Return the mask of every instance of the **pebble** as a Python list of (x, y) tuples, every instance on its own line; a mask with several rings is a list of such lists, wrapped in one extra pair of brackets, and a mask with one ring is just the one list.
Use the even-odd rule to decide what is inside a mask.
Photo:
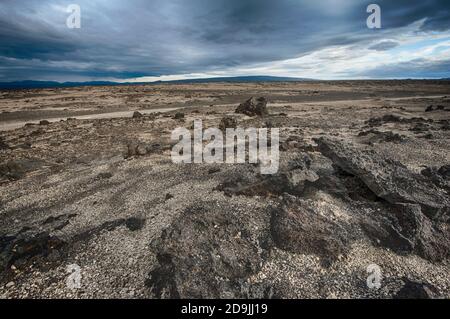
[(11, 288), (16, 285), (15, 284), (15, 283), (11, 281), (12, 282), (8, 282), (6, 285), (6, 288)]

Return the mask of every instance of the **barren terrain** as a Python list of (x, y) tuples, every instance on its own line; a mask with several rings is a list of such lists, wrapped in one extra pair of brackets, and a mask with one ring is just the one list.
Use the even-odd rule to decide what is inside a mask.
[[(344, 81), (328, 82), (170, 84), (0, 91), (0, 298), (385, 298), (418, 297), (450, 298), (450, 195), (450, 81)], [(224, 118), (231, 118), (240, 127), (280, 127), (280, 171), (274, 176), (262, 176), (255, 164), (173, 164), (170, 157), (172, 130), (177, 127), (192, 128), (193, 119), (202, 119), (204, 127), (219, 127)], [(268, 101), (266, 116), (250, 116), (235, 113), (236, 107), (251, 97), (263, 97)], [(67, 287), (68, 266), (76, 264), (81, 270), (81, 289)], [(369, 288), (367, 266), (378, 265), (382, 275), (380, 289)]]

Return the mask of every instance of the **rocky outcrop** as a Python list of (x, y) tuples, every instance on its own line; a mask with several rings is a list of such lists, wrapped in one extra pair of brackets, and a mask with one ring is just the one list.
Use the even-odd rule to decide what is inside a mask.
[(352, 236), (349, 232), (349, 224), (341, 220), (337, 220), (332, 214), (322, 214), (320, 210), (314, 208), (311, 204), (306, 201), (287, 195), (284, 199), (283, 204), (279, 207), (273, 209), (271, 220), (271, 231), (272, 237), (276, 246), (284, 250), (296, 253), (318, 255), (321, 259), (323, 264), (327, 266), (340, 257), (347, 253), (350, 240)]
[(259, 213), (239, 211), (231, 205), (226, 205), (220, 209), (216, 209), (217, 203), (213, 202), (205, 202), (194, 205), (186, 210), (155, 240), (151, 243), (151, 247), (155, 254), (158, 264), (150, 273), (146, 283), (154, 297), (161, 298), (260, 298), (264, 295), (254, 296), (253, 292), (260, 289), (254, 289), (249, 277), (259, 271), (268, 255), (271, 244), (269, 225), (269, 213)]
[(404, 283), (401, 289), (394, 295), (394, 299), (434, 299), (439, 297), (439, 293), (435, 287), (427, 283), (414, 281), (404, 277), (403, 281)]
[(423, 258), (434, 262), (444, 260), (450, 256), (450, 234), (443, 223), (434, 223), (422, 213), (419, 205), (409, 204), (398, 204), (391, 208), (392, 213), (395, 217), (400, 233), (408, 240), (411, 245), (411, 251)]
[(63, 214), (55, 216), (50, 216), (43, 221), (38, 227), (31, 227), (25, 226), (18, 232), (12, 235), (0, 236), (0, 284), (13, 275), (12, 269), (23, 271), (31, 265), (36, 268), (43, 268), (49, 269), (62, 263), (73, 250), (77, 243), (81, 242), (85, 242), (105, 231), (112, 231), (121, 226), (125, 226), (129, 231), (134, 232), (139, 231), (145, 224), (145, 219), (136, 217), (122, 218), (105, 222), (81, 232), (70, 238), (63, 239), (55, 235), (55, 231), (59, 231), (68, 225), (70, 220), (76, 217), (76, 214)]
[(136, 110), (133, 114), (132, 118), (142, 118), (143, 116), (143, 114), (137, 111)]
[(235, 118), (227, 116), (227, 117), (222, 118), (220, 123), (219, 125), (219, 129), (224, 132), (226, 131), (226, 128), (236, 128), (237, 126), (237, 122)]
[(251, 116), (263, 116), (268, 114), (266, 104), (267, 106), (267, 101), (264, 97), (260, 97), (258, 98), (252, 97), (243, 103), (239, 105), (235, 111), (235, 113), (246, 114), (244, 115)]
[(18, 268), (25, 268), (25, 266), (47, 257), (56, 252), (58, 254), (58, 249), (59, 250), (65, 247), (66, 243), (57, 237), (49, 235), (49, 232), (43, 232), (33, 235), (35, 236), (25, 236), (20, 233), (14, 236), (6, 236), (0, 237), (0, 282), (8, 277), (11, 267)]
[(41, 160), (27, 159), (22, 160), (18, 159), (16, 160), (12, 160), (2, 164), (0, 164), (0, 179), (13, 180), (18, 180), (24, 177), (27, 173), (37, 169), (43, 164)]
[(445, 165), (439, 168), (435, 167), (429, 167), (421, 171), (421, 174), (431, 179), (437, 186), (446, 190), (450, 195), (450, 165)]
[(155, 152), (161, 151), (165, 149), (164, 148), (161, 144), (157, 143), (153, 143), (151, 144), (138, 141), (130, 141), (127, 145), (127, 149), (126, 151), (125, 158), (128, 158), (142, 156)]
[(173, 117), (173, 119), (175, 119), (180, 120), (185, 118), (185, 114), (181, 112), (177, 112)]
[(310, 169), (311, 159), (307, 154), (302, 154), (296, 159), (282, 166), (277, 174), (268, 176), (256, 174), (245, 177), (240, 175), (231, 178), (218, 186), (215, 190), (223, 191), (228, 196), (238, 195), (251, 196), (259, 196), (270, 197), (282, 195), (284, 193), (295, 195), (300, 195), (304, 190), (306, 183), (318, 181), (319, 177), (314, 171)]
[(413, 173), (400, 163), (385, 157), (377, 153), (372, 150), (361, 147), (357, 147), (351, 143), (346, 142), (336, 139), (322, 138), (314, 140), (318, 143), (321, 153), (331, 159), (333, 163), (345, 171), (360, 178), (368, 188), (381, 198), (392, 204), (405, 203), (418, 204), (426, 215), (433, 219), (439, 218), (446, 219), (450, 208), (450, 200), (447, 193), (443, 190), (439, 188), (428, 178), (420, 174)]
[(389, 131), (380, 131), (372, 129), (371, 130), (365, 131), (359, 133), (358, 136), (363, 138), (363, 143), (367, 144), (378, 143), (388, 142), (399, 143), (404, 141), (405, 137), (399, 134)]
[(3, 140), (4, 139), (0, 137), (0, 150), (4, 150), (9, 149), (9, 145)]
[[(446, 110), (445, 106), (443, 105), (431, 105), (426, 108), (425, 112), (430, 112), (442, 110)], [(448, 110), (450, 110), (449, 108)]]
[(431, 123), (434, 121), (431, 119), (425, 119), (420, 117), (406, 118), (393, 114), (387, 114), (383, 116), (375, 118), (371, 118), (364, 123), (371, 127), (380, 126), (384, 124), (393, 123), (413, 124), (422, 123)]
[(127, 144), (127, 152), (126, 157), (129, 158), (135, 156), (142, 156), (147, 154), (147, 148), (145, 144), (133, 141)]
[(416, 204), (397, 204), (378, 212), (359, 216), (359, 224), (362, 229), (375, 246), (386, 247), (399, 254), (415, 254), (427, 260), (434, 262), (438, 262), (444, 260), (450, 256), (450, 235), (446, 228), (445, 223), (434, 222), (422, 213), (420, 206)]

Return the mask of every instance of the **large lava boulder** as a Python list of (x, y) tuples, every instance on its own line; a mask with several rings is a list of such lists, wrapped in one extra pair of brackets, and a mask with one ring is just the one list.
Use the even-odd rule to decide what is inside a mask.
[(251, 210), (246, 211), (226, 202), (219, 204), (215, 202), (201, 202), (193, 205), (186, 210), (167, 228), (150, 245), (155, 254), (158, 263), (150, 273), (146, 283), (155, 298), (263, 298), (264, 295), (254, 295), (255, 290), (251, 277), (259, 272), (269, 253), (271, 245), (269, 226), (270, 218), (270, 212)]
[(252, 97), (243, 103), (239, 105), (235, 112), (236, 113), (244, 114), (250, 116), (263, 116), (268, 114), (266, 106), (267, 105), (267, 101), (264, 97), (260, 97), (258, 98)]

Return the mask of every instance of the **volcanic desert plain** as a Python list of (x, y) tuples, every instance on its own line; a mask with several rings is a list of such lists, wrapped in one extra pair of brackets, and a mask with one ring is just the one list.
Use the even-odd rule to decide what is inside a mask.
[[(450, 81), (332, 81), (244, 83), (194, 83), (131, 85), (0, 91), (0, 298), (446, 298), (450, 298)], [(204, 127), (280, 128), (280, 166), (277, 175), (261, 175), (258, 164), (174, 164), (171, 159), (171, 132), (178, 127), (192, 128), (194, 119), (202, 119)], [(266, 106), (264, 113), (247, 115), (234, 112), (245, 101)], [(70, 286), (72, 269), (78, 270), (78, 287)], [(372, 269), (379, 269), (379, 285), (374, 286)]]

